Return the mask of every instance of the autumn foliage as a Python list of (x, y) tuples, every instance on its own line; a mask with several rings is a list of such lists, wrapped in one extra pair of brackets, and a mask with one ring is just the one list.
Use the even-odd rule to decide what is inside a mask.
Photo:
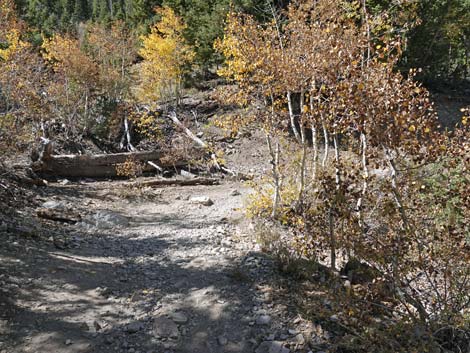
[[(249, 208), (250, 215), (285, 224), (295, 235), (285, 243), (292, 255), (322, 262), (328, 252), (329, 267), (334, 271), (356, 260), (373, 270), (373, 278), (359, 297), (371, 306), (359, 304), (361, 312), (376, 311), (378, 304), (386, 315), (393, 314), (426, 326), (437, 341), (443, 338), (432, 333), (436, 327), (461, 327), (468, 324), (470, 296), (470, 233), (466, 220), (470, 219), (468, 129), (457, 127), (453, 133), (441, 132), (428, 91), (414, 80), (417, 70), (402, 74), (395, 69), (402, 52), (401, 37), (393, 32), (387, 12), (374, 17), (364, 4), (323, 1), (294, 2), (285, 13), (274, 14), (271, 22), (262, 25), (250, 16), (232, 13), (228, 17), (225, 37), (216, 43), (216, 48), (226, 57), (226, 65), (219, 73), (238, 85), (237, 93), (228, 98), (242, 105), (254, 104), (259, 107), (257, 115), (259, 125), (265, 131), (272, 165), (271, 175), (261, 182)], [(344, 317), (344, 323), (355, 326), (352, 318)], [(456, 346), (467, 347), (461, 342), (453, 342)]]
[(186, 26), (170, 7), (163, 7), (155, 9), (160, 21), (151, 27), (148, 34), (139, 36), (122, 21), (115, 21), (109, 24), (83, 23), (75, 33), (58, 33), (42, 37), (41, 46), (35, 46), (25, 39), (31, 34), (30, 29), (18, 18), (14, 4), (8, 0), (2, 0), (0, 10), (0, 97), (4, 106), (0, 106), (0, 133), (2, 137), (2, 149), (8, 149), (14, 145), (21, 149), (41, 138), (62, 140), (72, 151), (83, 152), (85, 140), (91, 138), (95, 142), (108, 144), (108, 148), (116, 150), (134, 150), (131, 138), (160, 139), (160, 119), (154, 119), (153, 111), (160, 103), (169, 103), (174, 106), (178, 105), (185, 75), (189, 73), (195, 54), (192, 48), (186, 44), (183, 34)]
[(194, 60), (195, 54), (189, 46), (185, 42), (183, 35), (186, 26), (170, 7), (163, 7), (155, 10), (161, 17), (161, 21), (151, 29), (151, 33), (146, 36), (141, 37), (142, 43), (142, 47), (139, 52), (144, 60), (139, 68), (140, 85), (137, 90), (138, 98), (146, 103), (154, 104), (159, 100), (174, 99), (178, 102), (184, 76), (188, 66)]

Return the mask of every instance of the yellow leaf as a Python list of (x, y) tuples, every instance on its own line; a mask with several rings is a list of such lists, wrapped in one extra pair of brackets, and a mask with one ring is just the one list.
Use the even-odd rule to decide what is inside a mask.
[(409, 126), (408, 130), (411, 132), (412, 132), (416, 131), (416, 127), (414, 125), (410, 125), (412, 126)]

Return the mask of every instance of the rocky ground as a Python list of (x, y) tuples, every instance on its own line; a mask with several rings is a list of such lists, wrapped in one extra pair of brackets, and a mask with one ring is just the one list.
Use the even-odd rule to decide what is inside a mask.
[[(124, 182), (52, 184), (44, 194), (33, 201), (41, 208), (72, 211), (83, 218), (79, 223), (60, 228), (67, 235), (61, 238), (58, 234), (42, 240), (1, 232), (0, 296), (0, 353), (39, 352), (260, 352), (305, 352), (306, 337), (301, 333), (310, 328), (289, 306), (283, 295), (277, 296), (277, 276), (273, 262), (259, 251), (250, 234), (250, 228), (241, 210), (249, 188), (233, 181), (216, 186), (168, 187), (161, 189), (130, 189)], [(47, 224), (43, 224), (41, 230), (47, 229)]]
[[(0, 353), (38, 352), (73, 353), (138, 352), (142, 353), (177, 352), (247, 352), (266, 353), (322, 351), (328, 332), (301, 317), (288, 294), (289, 280), (278, 273), (276, 263), (258, 248), (250, 221), (244, 216), (243, 207), (250, 189), (244, 182), (226, 181), (214, 186), (173, 186), (161, 188), (132, 187), (125, 181), (60, 180), (45, 187), (36, 187), (24, 193), (10, 195), (13, 220), (0, 216)], [(229, 163), (245, 173), (263, 174), (269, 165), (257, 163), (264, 147), (262, 136), (256, 136), (223, 145)], [(46, 220), (37, 216), (39, 212), (64, 215), (65, 222)], [(309, 347), (313, 337), (317, 344)]]
[[(299, 299), (293, 286), (300, 282), (279, 273), (277, 264), (260, 249), (252, 226), (242, 212), (250, 189), (246, 184), (236, 181), (222, 181), (221, 185), (153, 188), (132, 187), (125, 181), (60, 180), (43, 187), (16, 188), (2, 182), (3, 173), (0, 169), (0, 315), (0, 353), (112, 353), (180, 353), (241, 352), (270, 353), (307, 352), (317, 353), (338, 351), (333, 344), (335, 336), (345, 332), (345, 328), (339, 324), (336, 310), (315, 283), (310, 283)], [(264, 175), (270, 167), (262, 134), (254, 131), (242, 139), (219, 139), (218, 147), (224, 151), (227, 165), (245, 174)], [(301, 312), (301, 301), (317, 302), (327, 313)], [(38, 217), (38, 211), (66, 216), (63, 221), (51, 221)], [(347, 330), (346, 334), (354, 338), (357, 334)]]

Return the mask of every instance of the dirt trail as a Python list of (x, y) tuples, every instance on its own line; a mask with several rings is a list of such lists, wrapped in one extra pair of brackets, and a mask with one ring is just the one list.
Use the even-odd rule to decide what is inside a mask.
[[(51, 187), (51, 196), (42, 199), (70, 205), (82, 213), (93, 215), (105, 210), (124, 216), (130, 221), (128, 225), (106, 229), (87, 228), (82, 225), (67, 226), (68, 241), (62, 246), (56, 242), (42, 242), (1, 233), (0, 270), (0, 353), (38, 352), (76, 353), (81, 352), (132, 352), (136, 353), (179, 352), (263, 352), (273, 348), (280, 352), (289, 352), (275, 342), (259, 346), (266, 339), (272, 341), (283, 326), (285, 305), (273, 303), (270, 282), (273, 265), (257, 251), (252, 237), (246, 234), (246, 222), (240, 209), (249, 190), (241, 184), (231, 183), (216, 186), (172, 187), (147, 191), (129, 190), (120, 184), (104, 183), (78, 184)], [(213, 200), (213, 205), (207, 206), (190, 201), (195, 196), (204, 196)]]

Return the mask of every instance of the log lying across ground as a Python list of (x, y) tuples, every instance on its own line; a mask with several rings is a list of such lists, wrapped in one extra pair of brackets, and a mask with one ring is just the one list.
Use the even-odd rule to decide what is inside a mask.
[(73, 178), (82, 177), (96, 178), (113, 177), (117, 176), (116, 166), (130, 159), (143, 164), (143, 171), (155, 171), (155, 167), (147, 162), (151, 162), (161, 167), (179, 167), (187, 165), (189, 161), (181, 160), (165, 164), (160, 160), (163, 155), (162, 151), (152, 151), (148, 152), (136, 152), (109, 154), (83, 155), (59, 155), (45, 154), (37, 161), (32, 164), (32, 169), (38, 174), (42, 176), (69, 177)]
[(162, 186), (173, 185), (182, 186), (205, 185), (216, 185), (220, 184), (220, 180), (216, 178), (209, 178), (197, 177), (193, 179), (160, 179), (162, 178), (132, 182), (128, 184), (136, 187), (143, 187)]

